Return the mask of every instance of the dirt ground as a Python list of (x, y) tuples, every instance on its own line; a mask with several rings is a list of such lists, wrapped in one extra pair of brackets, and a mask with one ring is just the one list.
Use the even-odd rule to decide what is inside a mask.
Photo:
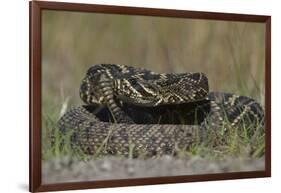
[(141, 178), (146, 177), (172, 176), (202, 174), (231, 172), (264, 170), (264, 158), (256, 159), (250, 159), (228, 158), (218, 161), (212, 160), (208, 160), (198, 157), (179, 159), (169, 156), (165, 156), (160, 158), (143, 160), (139, 159), (131, 159), (112, 157), (106, 157), (102, 159), (87, 161), (74, 160), (67, 157), (60, 159), (54, 159), (42, 162), (42, 180), (43, 184), (49, 184), (67, 182), (89, 181), (93, 181), (115, 179)]

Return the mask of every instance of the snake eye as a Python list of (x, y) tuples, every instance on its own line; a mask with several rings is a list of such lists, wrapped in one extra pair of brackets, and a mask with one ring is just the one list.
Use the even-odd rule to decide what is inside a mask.
[(165, 103), (173, 103), (177, 104), (183, 102), (183, 100), (180, 96), (174, 95), (170, 95), (168, 96), (167, 96), (165, 101), (167, 102)]
[(170, 102), (175, 102), (176, 100), (177, 99), (173, 96), (172, 95), (169, 99)]

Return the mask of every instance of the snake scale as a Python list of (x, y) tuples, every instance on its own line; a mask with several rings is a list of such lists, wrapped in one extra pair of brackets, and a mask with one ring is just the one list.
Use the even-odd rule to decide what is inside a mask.
[(59, 130), (63, 134), (70, 132), (71, 143), (71, 147), (90, 155), (117, 155), (138, 157), (139, 156), (149, 157), (160, 156), (165, 154), (176, 155), (178, 151), (188, 149), (196, 141), (203, 141), (206, 130), (210, 128), (214, 130), (221, 128), (226, 130), (230, 127), (234, 128), (245, 127), (251, 124), (256, 124), (263, 125), (264, 116), (264, 112), (261, 106), (255, 100), (248, 97), (228, 93), (216, 92), (209, 92), (208, 80), (205, 74), (201, 73), (180, 73), (176, 74), (170, 73), (164, 74), (160, 74), (141, 68), (137, 68), (123, 65), (111, 64), (100, 64), (90, 67), (82, 81), (80, 89), (80, 96), (85, 105), (72, 108), (61, 117), (58, 123)]

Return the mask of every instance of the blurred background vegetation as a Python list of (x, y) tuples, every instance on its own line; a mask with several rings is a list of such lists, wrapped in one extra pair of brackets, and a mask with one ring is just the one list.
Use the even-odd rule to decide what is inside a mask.
[(50, 123), (56, 121), (61, 113), (68, 107), (83, 104), (78, 95), (80, 83), (88, 68), (94, 64), (105, 63), (114, 63), (146, 68), (160, 73), (195, 72), (204, 72), (209, 79), (210, 90), (236, 93), (253, 97), (263, 104), (264, 97), (265, 25), (260, 23), (236, 22), (158, 17), (118, 15), (44, 10), (42, 16), (42, 97), (42, 112), (47, 124), (43, 125), (43, 133)]
[(42, 54), (43, 80), (43, 98), (50, 100), (48, 105), (61, 105), (65, 97), (70, 97), (71, 104), (81, 104), (78, 93), (80, 82), (89, 67), (94, 64), (105, 63), (116, 63), (147, 68), (157, 72), (183, 72), (195, 71), (204, 72), (209, 78), (210, 89), (252, 96), (261, 102), (261, 98), (264, 94), (264, 73), (265, 47), (264, 43), (265, 31), (264, 24), (256, 23), (202, 20), (173, 18), (105, 14), (53, 11), (44, 10), (42, 18), (42, 30), (43, 50)]

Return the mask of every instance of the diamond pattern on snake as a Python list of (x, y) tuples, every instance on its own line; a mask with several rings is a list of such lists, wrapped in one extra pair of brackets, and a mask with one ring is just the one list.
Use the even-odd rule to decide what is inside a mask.
[(226, 132), (230, 128), (235, 128), (244, 127), (251, 124), (258, 125), (248, 132), (252, 135), (255, 133), (255, 129), (263, 128), (264, 122), (264, 112), (260, 104), (252, 98), (235, 94), (220, 92), (210, 92), (209, 89), (208, 79), (205, 74), (200, 72), (192, 73), (180, 73), (176, 74), (172, 73), (163, 74), (150, 71), (146, 69), (116, 64), (98, 64), (89, 68), (81, 83), (80, 92), (80, 96), (85, 105), (72, 108), (61, 117), (58, 123), (59, 129), (62, 135), (71, 132), (71, 148), (78, 152), (82, 152), (89, 155), (114, 155), (138, 157), (152, 157), (166, 155), (176, 155), (182, 150), (188, 150), (194, 143), (203, 142), (206, 137), (208, 128), (215, 131), (223, 128)]

